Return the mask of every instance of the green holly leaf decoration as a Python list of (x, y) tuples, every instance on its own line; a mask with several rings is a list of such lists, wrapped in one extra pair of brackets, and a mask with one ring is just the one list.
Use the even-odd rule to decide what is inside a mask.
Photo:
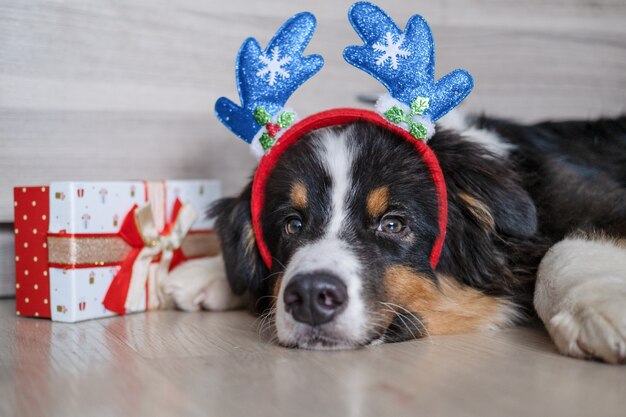
[(422, 115), (429, 107), (429, 98), (425, 97), (417, 97), (411, 104), (411, 116), (420, 115)]
[(295, 119), (295, 114), (291, 112), (283, 112), (278, 116), (277, 120), (277, 124), (283, 129), (292, 125)]
[(427, 135), (427, 131), (425, 127), (420, 123), (415, 122), (411, 122), (410, 125), (409, 133), (414, 137), (421, 140), (425, 139)]
[(387, 111), (383, 113), (387, 119), (393, 123), (400, 123), (404, 121), (405, 121), (405, 115), (403, 110), (397, 106), (396, 107), (395, 105), (388, 110)]
[(266, 152), (275, 144), (276, 138), (271, 137), (267, 132), (264, 132), (261, 136), (259, 140), (260, 143), (265, 153)]
[(391, 123), (399, 124), (403, 122), (407, 124), (409, 128), (409, 133), (418, 140), (424, 140), (427, 135), (427, 129), (420, 123), (413, 120), (413, 116), (421, 116), (429, 107), (429, 99), (426, 97), (419, 97), (411, 103), (410, 110), (410, 114), (405, 113), (401, 108), (395, 105), (385, 112), (384, 115)]
[(270, 122), (271, 118), (270, 114), (267, 110), (262, 107), (256, 107), (254, 111), (254, 118), (255, 120), (258, 124), (263, 126)]

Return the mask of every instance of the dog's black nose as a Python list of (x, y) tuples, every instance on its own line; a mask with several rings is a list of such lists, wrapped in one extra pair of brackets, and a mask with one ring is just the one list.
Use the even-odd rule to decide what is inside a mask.
[(337, 277), (328, 273), (314, 273), (310, 274), (301, 274), (295, 275), (285, 289), (283, 297), (287, 312), (291, 313), (292, 317), (299, 322), (311, 325), (320, 325), (329, 322), (340, 312), (344, 309), (347, 304), (348, 298), (347, 290), (345, 284)]

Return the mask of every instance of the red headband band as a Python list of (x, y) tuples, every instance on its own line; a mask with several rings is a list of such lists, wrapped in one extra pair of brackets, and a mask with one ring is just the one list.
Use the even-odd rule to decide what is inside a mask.
[(259, 251), (264, 262), (270, 269), (272, 265), (272, 257), (263, 237), (263, 230), (261, 220), (261, 216), (265, 200), (265, 192), (268, 179), (280, 156), (294, 143), (307, 133), (321, 128), (340, 125), (360, 120), (367, 121), (387, 129), (397, 134), (413, 144), (428, 168), (433, 180), (437, 194), (438, 204), (438, 224), (439, 232), (431, 251), (430, 258), (431, 267), (435, 270), (440, 257), (445, 237), (447, 224), (447, 194), (444, 177), (435, 154), (424, 141), (416, 139), (407, 131), (385, 120), (377, 113), (368, 110), (345, 108), (340, 108), (321, 112), (306, 118), (287, 129), (267, 154), (262, 157), (253, 180), (251, 204), (252, 223)]

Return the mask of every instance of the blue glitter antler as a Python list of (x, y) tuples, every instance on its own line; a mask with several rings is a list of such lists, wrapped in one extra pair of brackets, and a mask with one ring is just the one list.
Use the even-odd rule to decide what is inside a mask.
[[(344, 51), (344, 58), (349, 63), (371, 75), (378, 80), (389, 90), (392, 100), (387, 100), (383, 114), (391, 121), (402, 125), (418, 138), (423, 139), (433, 134), (415, 120), (419, 119), (428, 125), (440, 118), (460, 103), (469, 93), (473, 86), (473, 79), (467, 71), (458, 69), (434, 82), (434, 44), (431, 31), (423, 17), (415, 15), (410, 18), (404, 33), (384, 11), (377, 6), (368, 2), (357, 2), (350, 8), (349, 17), (351, 24), (364, 42), (364, 46), (349, 46)], [(395, 100), (400, 102), (390, 108)]]
[(215, 111), (219, 120), (235, 134), (255, 147), (255, 138), (261, 133), (258, 139), (263, 151), (267, 151), (275, 142), (277, 132), (291, 125), (296, 117), (293, 113), (282, 110), (289, 97), (308, 79), (320, 70), (323, 65), (323, 58), (318, 55), (302, 56), (303, 52), (310, 40), (316, 27), (315, 17), (311, 13), (305, 12), (294, 15), (281, 26), (263, 51), (255, 38), (248, 38), (240, 48), (237, 58), (236, 77), (241, 106), (224, 97), (219, 98), (215, 105)]

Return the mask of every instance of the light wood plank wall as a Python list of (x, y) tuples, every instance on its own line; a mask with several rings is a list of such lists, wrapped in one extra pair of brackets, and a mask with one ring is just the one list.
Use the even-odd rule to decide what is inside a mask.
[[(242, 40), (251, 34), (265, 44), (284, 19), (297, 11), (310, 10), (318, 16), (318, 30), (307, 51), (322, 54), (326, 60), (325, 69), (294, 95), (290, 103), (302, 116), (332, 106), (355, 106), (358, 94), (376, 94), (382, 91), (375, 81), (343, 62), (341, 51), (347, 45), (360, 42), (345, 18), (351, 0), (322, 1), (182, 0), (47, 0), (3, 0), (0, 9), (0, 222), (12, 222), (12, 186), (47, 183), (53, 180), (72, 179), (182, 178), (209, 177), (223, 179), (226, 194), (237, 192), (253, 170), (254, 162), (245, 145), (231, 136), (213, 117), (213, 103), (221, 94), (236, 98), (233, 63)], [(403, 25), (412, 13), (422, 13), (432, 25), (437, 43), (437, 71), (439, 75), (460, 66), (470, 70), (476, 81), (475, 89), (463, 108), (528, 121), (550, 118), (581, 118), (624, 113), (626, 93), (626, 7), (624, 0), (463, 0), (421, 1), (379, 0), (379, 4)], [(12, 265), (0, 264), (0, 281), (7, 278)], [(7, 242), (11, 225), (0, 231)]]
[(7, 296), (15, 294), (15, 285), (14, 250), (13, 231), (11, 226), (7, 224), (3, 225), (0, 225), (0, 297)]

